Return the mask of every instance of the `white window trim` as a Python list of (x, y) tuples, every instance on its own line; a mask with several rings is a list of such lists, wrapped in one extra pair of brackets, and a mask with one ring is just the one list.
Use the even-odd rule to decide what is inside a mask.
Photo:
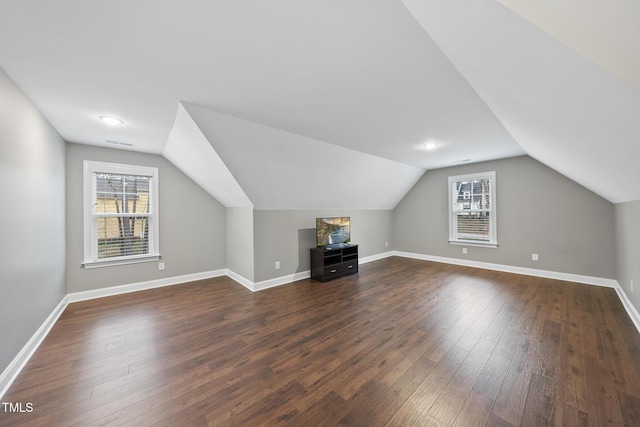
[[(161, 259), (159, 248), (158, 169), (154, 167), (127, 165), (84, 160), (83, 165), (83, 189), (84, 221), (84, 260), (82, 267), (86, 269), (118, 265), (155, 261)], [(92, 176), (94, 172), (151, 176), (152, 178), (149, 190), (152, 215), (149, 218), (149, 254), (107, 258), (108, 259), (98, 259), (97, 250), (97, 240), (93, 237), (94, 219), (92, 212)]]
[[(448, 210), (449, 222), (449, 243), (453, 245), (459, 245), (481, 247), (498, 248), (497, 232), (496, 185), (496, 174), (494, 170), (488, 172), (451, 176), (448, 179), (448, 196), (449, 206)], [(488, 178), (490, 181), (491, 192), (490, 197), (490, 239), (487, 243), (475, 240), (468, 240), (456, 238), (456, 221), (454, 220), (455, 212), (453, 208), (455, 202), (453, 198), (453, 193), (452, 189), (455, 182), (464, 181), (468, 181)]]

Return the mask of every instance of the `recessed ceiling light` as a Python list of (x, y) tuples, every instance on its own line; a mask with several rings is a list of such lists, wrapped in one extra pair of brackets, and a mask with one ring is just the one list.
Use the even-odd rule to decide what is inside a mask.
[(115, 118), (107, 116), (100, 116), (99, 119), (106, 123), (110, 125), (122, 125), (124, 122), (122, 120)]
[(431, 151), (431, 150), (435, 150), (438, 146), (438, 144), (433, 142), (432, 143), (428, 143), (423, 146), (425, 149)]

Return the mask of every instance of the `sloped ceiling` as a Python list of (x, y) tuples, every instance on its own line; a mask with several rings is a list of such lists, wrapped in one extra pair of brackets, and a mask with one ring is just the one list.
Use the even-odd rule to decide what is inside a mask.
[(216, 199), (226, 207), (253, 207), (253, 205), (226, 165), (181, 103), (180, 102), (176, 115), (175, 121), (163, 150), (162, 155), (166, 158)]
[(220, 156), (225, 159), (227, 165), (257, 209), (298, 209), (302, 206), (306, 209), (392, 209), (424, 173), (423, 169), (357, 151), (216, 112), (186, 103), (185, 108)]
[(614, 203), (640, 199), (640, 188), (635, 184), (640, 178), (640, 169), (635, 165), (640, 153), (640, 93), (595, 64), (493, 0), (460, 0), (452, 3), (435, 0), (403, 0), (416, 18), (528, 154)]
[[(635, 159), (638, 155), (638, 92), (598, 65), (532, 23), (494, 0), (461, 1), (429, 0), (370, 0), (301, 2), (297, 0), (183, 0), (98, 1), (76, 0), (8, 0), (0, 5), (0, 63), (67, 141), (163, 154), (227, 206), (252, 205), (260, 209), (391, 208), (426, 169), (513, 156), (527, 153), (614, 202), (640, 199)], [(354, 178), (358, 190), (340, 195), (347, 205), (341, 206), (328, 188), (346, 175)], [(102, 115), (119, 117), (125, 124), (112, 128), (97, 120)], [(434, 152), (422, 149), (427, 141), (439, 144)], [(624, 44), (625, 50), (638, 46), (638, 39)]]
[(502, 4), (540, 28), (632, 87), (640, 91), (640, 48), (638, 44), (640, 37), (640, 2), (632, 0), (559, 0), (497, 0)]

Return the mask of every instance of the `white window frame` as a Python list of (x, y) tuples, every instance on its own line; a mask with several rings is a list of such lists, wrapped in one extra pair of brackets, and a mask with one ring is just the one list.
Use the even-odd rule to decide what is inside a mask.
[[(128, 165), (84, 160), (83, 165), (83, 194), (84, 216), (84, 260), (82, 267), (86, 269), (110, 266), (155, 261), (161, 259), (159, 248), (158, 169), (154, 167)], [(149, 189), (150, 211), (148, 217), (149, 239), (149, 254), (114, 257), (102, 259), (98, 258), (97, 222), (98, 215), (93, 213), (93, 207), (96, 197), (92, 183), (94, 173), (107, 173), (127, 175), (147, 176), (151, 177)]]
[[(475, 246), (496, 248), (498, 246), (497, 233), (496, 185), (496, 175), (495, 171), (469, 174), (454, 176), (450, 176), (448, 180), (449, 214), (449, 243), (455, 245)], [(488, 241), (481, 241), (473, 239), (466, 239), (458, 237), (457, 224), (457, 214), (462, 211), (457, 206), (454, 187), (460, 182), (478, 180), (480, 179), (489, 179), (490, 183), (490, 200), (488, 209), (465, 210), (465, 212), (489, 212), (489, 224), (490, 232)]]

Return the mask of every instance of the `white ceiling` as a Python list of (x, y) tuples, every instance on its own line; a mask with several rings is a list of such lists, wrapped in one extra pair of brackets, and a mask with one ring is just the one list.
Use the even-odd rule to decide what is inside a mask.
[(497, 0), (503, 4), (596, 64), (605, 69), (635, 89), (640, 91), (640, 48), (638, 44), (640, 37), (640, 2), (633, 0), (535, 0)]
[(424, 173), (423, 169), (266, 126), (261, 124), (218, 113), (187, 103), (184, 108), (203, 133), (234, 176), (256, 209), (298, 209), (302, 206), (306, 209), (393, 209)]
[[(61, 0), (50, 2), (31, 0), (3, 0), (0, 6), (0, 64), (67, 141), (162, 154), (227, 206), (252, 205), (260, 209), (392, 208), (425, 170), (527, 153), (614, 202), (640, 199), (639, 175), (634, 160), (639, 153), (637, 115), (640, 99), (637, 91), (494, 0), (359, 0), (345, 1), (253, 0), (113, 1)], [(347, 175), (356, 179), (358, 188), (338, 199), (322, 185)], [(126, 123), (112, 128), (97, 119), (102, 115), (118, 117)], [(434, 152), (420, 149), (429, 140), (440, 144)], [(108, 144), (107, 139), (132, 146)], [(625, 42), (626, 49), (639, 44)]]
[(166, 158), (226, 207), (250, 207), (254, 206), (225, 163), (218, 154), (201, 130), (181, 103), (179, 103), (175, 120), (162, 154)]
[(640, 93), (611, 74), (493, 0), (460, 0), (453, 2), (434, 0), (402, 0), (456, 67), (465, 77), (528, 154), (614, 203), (640, 199), (640, 172), (636, 159), (640, 158)]

